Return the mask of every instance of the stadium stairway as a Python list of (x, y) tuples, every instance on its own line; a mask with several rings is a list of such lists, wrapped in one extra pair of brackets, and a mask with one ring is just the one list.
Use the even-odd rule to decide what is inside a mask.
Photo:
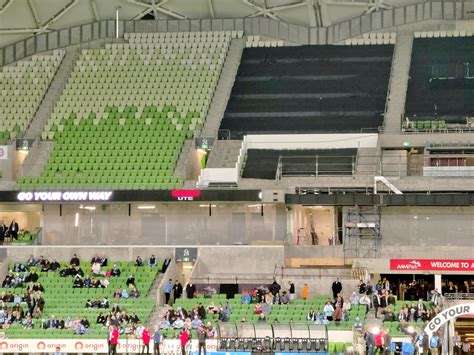
[(65, 50), (65, 55), (45, 95), (32, 120), (25, 133), (25, 138), (33, 139), (38, 138), (43, 130), (45, 125), (50, 117), (54, 107), (59, 98), (61, 93), (65, 87), (68, 79), (73, 70), (75, 62), (78, 60), (81, 49), (79, 48), (70, 48)]
[(217, 140), (210, 154), (208, 159), (207, 168), (234, 168), (237, 161), (242, 144), (242, 140)]
[(224, 63), (220, 78), (213, 98), (210, 107), (201, 135), (204, 137), (216, 137), (222, 119), (232, 90), (239, 66), (245, 44), (245, 39), (239, 39), (237, 38), (232, 40), (228, 50), (226, 59)]
[(385, 126), (384, 131), (390, 133), (401, 132), (401, 118), (404, 112), (408, 83), (408, 79), (410, 67), (413, 42), (414, 37), (412, 32), (408, 31), (398, 33), (393, 55), (391, 73), (389, 84), (389, 89), (387, 97), (387, 103), (384, 126)]
[(19, 172), (19, 177), (24, 177), (26, 176), (31, 177), (36, 176), (40, 176), (47, 161), (54, 147), (54, 142), (46, 140), (44, 141), (36, 140), (25, 159)]

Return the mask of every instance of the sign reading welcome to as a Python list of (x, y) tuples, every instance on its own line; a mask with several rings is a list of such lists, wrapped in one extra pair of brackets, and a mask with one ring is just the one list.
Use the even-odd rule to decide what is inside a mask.
[(474, 272), (474, 260), (446, 259), (390, 259), (390, 270), (407, 271), (465, 271)]

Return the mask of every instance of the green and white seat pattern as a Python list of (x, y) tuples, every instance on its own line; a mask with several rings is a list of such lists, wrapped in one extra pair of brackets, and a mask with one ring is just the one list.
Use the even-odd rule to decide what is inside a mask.
[(190, 138), (201, 129), (211, 102), (233, 34), (232, 32), (212, 32), (198, 37), (192, 33), (176, 33), (180, 41), (171, 41), (164, 37), (136, 33), (127, 35), (129, 43), (107, 44), (103, 49), (84, 49), (52, 114), (42, 134), (42, 139), (54, 139), (55, 144), (53, 152), (41, 176), (23, 178), (18, 182), (32, 188), (64, 187), (81, 189), (87, 187), (126, 189), (167, 189), (181, 186), (181, 179), (172, 175), (185, 139)]
[(28, 60), (19, 61), (14, 65), (2, 67), (0, 71), (0, 138), (2, 141), (15, 138), (18, 133), (25, 131), (34, 115), (46, 92), (65, 54), (65, 50), (55, 50), (52, 54), (44, 55), (34, 55)]

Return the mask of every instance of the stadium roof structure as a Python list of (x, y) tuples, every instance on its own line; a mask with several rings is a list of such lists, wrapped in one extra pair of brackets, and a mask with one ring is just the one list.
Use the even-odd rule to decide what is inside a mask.
[(115, 19), (118, 8), (120, 20), (135, 20), (144, 18), (155, 19), (195, 19), (265, 17), (288, 23), (314, 27), (328, 26), (363, 14), (417, 2), (416, 0), (0, 0), (0, 47), (40, 33), (107, 19)]

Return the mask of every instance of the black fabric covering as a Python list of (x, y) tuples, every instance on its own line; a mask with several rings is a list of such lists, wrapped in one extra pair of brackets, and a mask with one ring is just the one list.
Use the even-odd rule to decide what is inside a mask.
[(255, 149), (249, 149), (247, 152), (247, 158), (243, 173), (243, 178), (270, 179), (275, 179), (278, 163), (280, 156), (285, 157), (292, 157), (284, 159), (283, 168), (286, 175), (301, 176), (312, 176), (316, 174), (316, 155), (318, 166), (318, 175), (352, 175), (352, 163), (357, 154), (357, 149), (337, 149), (317, 150), (311, 149), (289, 150)]
[(444, 38), (414, 39), (405, 111), (407, 116), (412, 120), (423, 119), (433, 120), (437, 118), (452, 122), (466, 123), (465, 117), (474, 115), (474, 37), (463, 37), (459, 38)]
[(374, 46), (306, 46), (271, 48), (245, 48), (234, 85), (220, 128), (231, 130), (231, 139), (240, 139), (244, 134), (313, 133), (337, 133), (373, 131), (383, 124), (383, 117), (393, 50), (393, 46), (388, 45)]

